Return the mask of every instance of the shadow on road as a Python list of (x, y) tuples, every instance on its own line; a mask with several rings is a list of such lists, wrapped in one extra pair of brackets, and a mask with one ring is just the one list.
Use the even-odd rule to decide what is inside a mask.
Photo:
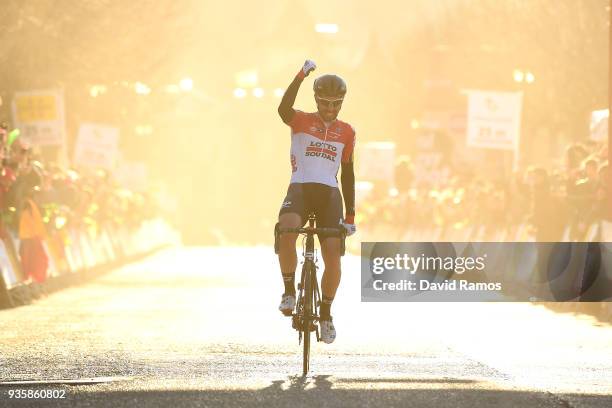
[(466, 384), (475, 383), (479, 382), (475, 380), (463, 379), (452, 379), (448, 378), (438, 379), (409, 378), (363, 378), (345, 379), (339, 378), (334, 381), (337, 383), (397, 383), (401, 384), (402, 383), (411, 384), (409, 383), (417, 384), (415, 383), (426, 384), (428, 383), (433, 384), (442, 384), (446, 383), (451, 384)]
[(348, 385), (367, 384), (375, 385), (388, 384), (462, 384), (478, 383), (475, 380), (442, 378), (443, 379), (404, 378), (334, 378), (332, 383), (331, 375), (319, 375), (311, 377), (295, 376), (290, 376), (287, 381), (279, 380), (273, 381), (271, 385), (263, 390), (274, 391), (272, 390), (283, 391), (312, 390), (322, 391), (323, 390), (331, 390), (333, 384), (344, 384)]
[[(477, 381), (461, 379), (369, 378), (343, 379), (323, 375), (309, 378), (293, 376), (285, 380), (273, 381), (271, 385), (260, 390), (161, 390), (143, 391), (96, 389), (85, 387), (71, 387), (66, 400), (48, 401), (50, 406), (64, 407), (68, 406), (123, 407), (170, 407), (175, 408), (201, 406), (206, 407), (377, 407), (434, 407), (438, 408), (455, 407), (484, 407), (507, 408), (526, 407), (555, 408), (576, 406), (587, 407), (612, 407), (612, 396), (587, 394), (553, 394), (549, 392), (537, 392), (489, 389)], [(20, 406), (36, 406), (35, 400), (22, 400)], [(343, 388), (332, 388), (339, 385)]]
[(326, 389), (327, 390), (331, 389), (333, 383), (328, 378), (332, 376), (328, 375), (319, 375), (310, 378), (296, 375), (297, 376), (290, 376), (287, 381), (279, 380), (271, 382), (273, 383), (268, 387), (265, 388), (261, 391), (304, 391), (309, 388), (320, 390)]

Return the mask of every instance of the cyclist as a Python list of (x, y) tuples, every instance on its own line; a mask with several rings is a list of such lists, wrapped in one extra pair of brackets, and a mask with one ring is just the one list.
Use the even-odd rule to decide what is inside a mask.
[[(337, 119), (347, 89), (345, 81), (337, 75), (324, 75), (316, 79), (313, 88), (318, 112), (308, 113), (292, 109), (301, 83), (317, 66), (312, 60), (306, 61), (285, 92), (278, 108), (278, 112), (283, 122), (291, 127), (291, 145), (290, 156), (292, 174), (287, 193), (279, 213), (279, 227), (284, 228), (296, 228), (304, 225), (309, 212), (315, 212), (318, 227), (337, 227), (342, 224), (349, 236), (356, 232), (355, 219), (355, 180), (353, 166), (353, 151), (355, 143), (355, 132), (352, 126)], [(319, 235), (319, 239), (325, 268), (321, 283), (322, 299), (320, 310), (320, 329), (322, 342), (332, 343), (337, 337), (330, 310), (340, 281), (341, 272), (340, 268), (341, 244), (339, 237)], [(297, 264), (296, 242), (297, 234), (281, 234), (279, 250), (279, 261), (285, 288), (279, 308), (284, 315), (291, 316), (295, 305), (295, 272)], [(341, 179), (346, 215), (342, 218), (342, 199), (338, 188), (337, 173), (342, 166)]]

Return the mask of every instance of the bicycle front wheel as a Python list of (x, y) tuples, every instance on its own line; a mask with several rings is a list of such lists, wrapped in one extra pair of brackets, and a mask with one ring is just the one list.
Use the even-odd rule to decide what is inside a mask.
[(304, 315), (302, 328), (303, 332), (303, 376), (306, 376), (309, 370), (310, 344), (311, 334), (312, 314), (313, 306), (312, 301), (313, 297), (312, 293), (313, 289), (312, 284), (312, 270), (310, 265), (307, 261), (304, 265)]

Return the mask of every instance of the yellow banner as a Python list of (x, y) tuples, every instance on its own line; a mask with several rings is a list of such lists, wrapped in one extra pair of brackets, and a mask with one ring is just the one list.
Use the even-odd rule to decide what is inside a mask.
[(22, 123), (42, 121), (53, 121), (58, 119), (58, 114), (57, 103), (55, 95), (18, 95), (15, 100), (16, 108), (16, 114), (18, 122)]

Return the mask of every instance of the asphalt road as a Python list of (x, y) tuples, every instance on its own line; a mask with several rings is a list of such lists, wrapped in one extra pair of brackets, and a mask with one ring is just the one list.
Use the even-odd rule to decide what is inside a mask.
[[(296, 333), (276, 309), (282, 291), (277, 262), (270, 248), (173, 248), (111, 272), (80, 287), (69, 288), (24, 307), (0, 312), (0, 406), (165, 407), (276, 407), (295, 406), (344, 407), (380, 406), (391, 407), (612, 407), (612, 328), (587, 316), (554, 313), (540, 305), (513, 303), (482, 304), (434, 303), (360, 303), (359, 259), (348, 255), (343, 261), (343, 281), (332, 311), (339, 336), (333, 345), (314, 344), (310, 376), (301, 378), (301, 354)], [(62, 392), (65, 398), (13, 398), (38, 390)]]

